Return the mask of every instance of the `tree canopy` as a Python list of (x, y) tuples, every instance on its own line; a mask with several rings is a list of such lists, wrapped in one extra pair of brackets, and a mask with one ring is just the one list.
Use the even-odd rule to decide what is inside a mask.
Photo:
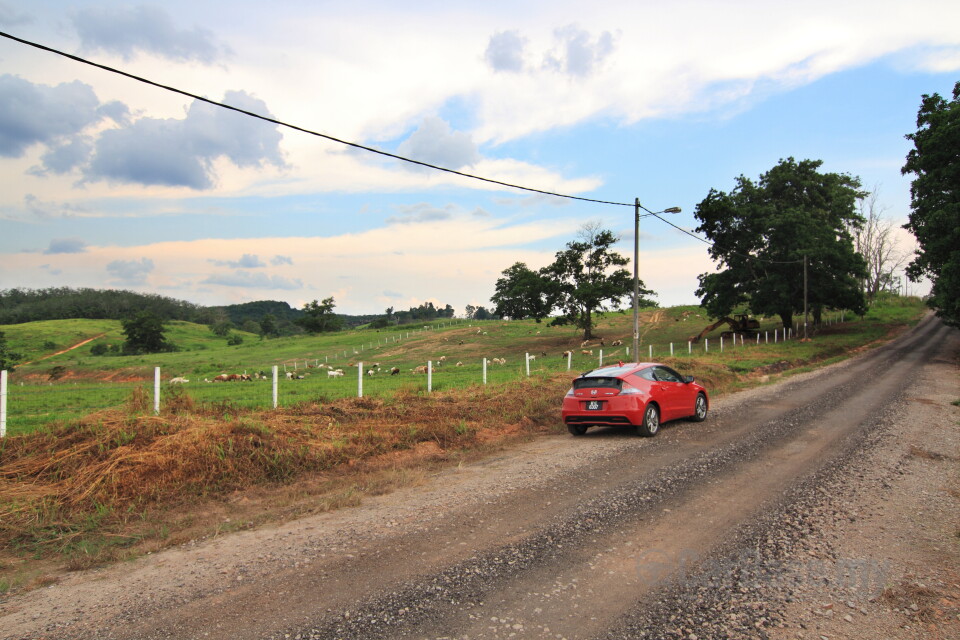
[(953, 88), (953, 99), (949, 102), (937, 94), (923, 95), (917, 118), (917, 132), (905, 135), (915, 146), (908, 154), (902, 173), (916, 175), (911, 184), (911, 213), (906, 228), (913, 232), (920, 246), (906, 273), (913, 281), (927, 275), (933, 283), (928, 303), (949, 326), (960, 327), (960, 81)]
[(121, 321), (126, 340), (123, 346), (123, 352), (127, 354), (157, 353), (176, 350), (174, 346), (165, 339), (163, 320), (151, 311), (142, 311), (134, 316)]
[(514, 319), (534, 318), (538, 324), (553, 311), (556, 292), (551, 279), (528, 268), (525, 263), (518, 262), (501, 272), (503, 277), (497, 280), (491, 301), (496, 305), (494, 313), (499, 316)]
[(713, 243), (709, 253), (721, 266), (720, 272), (700, 274), (697, 294), (712, 317), (729, 316), (737, 307), (748, 307), (753, 314), (778, 315), (785, 326), (791, 326), (793, 314), (803, 310), (804, 275), (803, 258), (808, 258), (809, 303), (818, 317), (820, 308), (848, 309), (861, 314), (865, 312), (865, 300), (859, 284), (866, 275), (865, 259), (855, 252), (850, 230), (858, 228), (864, 221), (857, 211), (857, 200), (863, 196), (859, 179), (845, 174), (819, 172), (822, 161), (787, 159), (780, 162), (755, 182), (741, 175), (734, 190), (726, 193), (712, 189), (704, 200), (697, 205), (695, 215), (701, 223), (697, 230), (707, 236)]
[(0, 331), (0, 370), (6, 370), (11, 371), (15, 368), (15, 364), (22, 359), (22, 355), (9, 349), (4, 332)]
[[(612, 232), (588, 224), (581, 229), (580, 240), (567, 243), (565, 250), (557, 252), (555, 261), (540, 271), (542, 276), (550, 281), (550, 296), (561, 311), (561, 315), (553, 320), (551, 324), (573, 324), (584, 331), (584, 339), (592, 339), (593, 314), (611, 309), (617, 309), (625, 299), (632, 299), (633, 287), (633, 277), (626, 269), (620, 268), (629, 263), (628, 259), (610, 249), (619, 239)], [(640, 282), (639, 306), (650, 306), (656, 303), (647, 297), (654, 294)]]
[(335, 305), (333, 296), (319, 302), (315, 300), (304, 305), (302, 316), (296, 320), (296, 323), (309, 333), (331, 332), (340, 330), (343, 326), (343, 319), (333, 312)]

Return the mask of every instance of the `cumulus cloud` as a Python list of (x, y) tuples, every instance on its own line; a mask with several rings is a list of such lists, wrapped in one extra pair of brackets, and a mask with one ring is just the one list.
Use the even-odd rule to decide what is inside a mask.
[(523, 58), (526, 41), (516, 29), (511, 31), (499, 32), (491, 36), (484, 56), (485, 61), (494, 71), (507, 72), (519, 72), (523, 70), (524, 64)]
[(48, 247), (43, 253), (46, 254), (65, 254), (82, 253), (86, 251), (87, 243), (81, 239), (77, 238), (63, 238), (59, 239), (52, 239)]
[(208, 276), (201, 283), (234, 287), (246, 287), (264, 289), (287, 290), (294, 290), (304, 288), (301, 279), (291, 279), (276, 275), (270, 276), (261, 272), (253, 273), (246, 271), (237, 271), (232, 274), (216, 274)]
[(86, 162), (89, 157), (93, 147), (90, 137), (78, 136), (71, 139), (51, 144), (47, 151), (41, 156), (41, 166), (33, 167), (28, 170), (31, 175), (45, 176), (51, 173), (61, 175), (69, 172)]
[(81, 48), (86, 51), (100, 50), (121, 56), (125, 60), (130, 60), (139, 52), (151, 54), (175, 61), (189, 61), (212, 64), (228, 52), (227, 48), (218, 43), (211, 32), (203, 28), (181, 29), (176, 26), (168, 13), (159, 7), (118, 5), (109, 7), (83, 9), (73, 15), (73, 23), (81, 40)]
[(52, 144), (78, 134), (87, 127), (99, 121), (104, 117), (99, 100), (90, 86), (78, 81), (51, 86), (34, 84), (16, 76), (8, 75), (0, 76), (0, 156), (19, 159), (34, 144)]
[[(247, 116), (195, 100), (184, 119), (164, 119), (142, 118), (127, 127), (105, 131), (96, 142), (94, 155), (84, 174), (88, 181), (102, 180), (146, 185), (185, 186), (198, 190), (209, 189), (214, 185), (213, 160), (224, 156), (238, 167), (260, 167), (266, 164), (285, 167), (279, 145), (282, 136), (275, 125), (252, 120)], [(270, 115), (264, 102), (242, 91), (228, 91), (224, 100), (227, 104), (265, 115)]]
[(293, 261), (291, 257), (279, 255), (275, 255), (270, 261), (273, 266), (288, 265), (293, 265)]
[(453, 131), (448, 123), (439, 117), (433, 116), (424, 119), (419, 128), (398, 146), (398, 154), (413, 159), (447, 168), (456, 169), (477, 163), (481, 158), (477, 147), (468, 133)]
[(415, 224), (447, 220), (451, 219), (456, 208), (454, 205), (447, 205), (442, 208), (437, 208), (427, 203), (420, 203), (410, 206), (403, 206), (397, 207), (401, 214), (398, 216), (392, 216), (387, 219), (387, 223), (392, 224)]
[(116, 260), (109, 263), (106, 268), (109, 273), (111, 273), (117, 283), (127, 285), (140, 285), (145, 284), (147, 275), (155, 269), (153, 261), (148, 258), (141, 258), (139, 261), (135, 260)]
[(249, 254), (243, 254), (239, 260), (235, 261), (212, 259), (208, 261), (218, 266), (225, 266), (233, 268), (255, 268), (266, 267), (265, 263), (261, 261), (257, 255)]
[(578, 77), (586, 77), (592, 74), (613, 52), (615, 47), (613, 35), (608, 31), (603, 31), (594, 42), (589, 32), (574, 25), (569, 25), (556, 30), (554, 34), (559, 47), (545, 56), (544, 67)]

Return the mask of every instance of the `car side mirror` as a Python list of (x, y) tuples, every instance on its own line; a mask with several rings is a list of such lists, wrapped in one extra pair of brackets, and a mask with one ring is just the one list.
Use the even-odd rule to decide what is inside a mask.
[(683, 378), (685, 384), (686, 383), (690, 383), (694, 382), (694, 377), (688, 375)]

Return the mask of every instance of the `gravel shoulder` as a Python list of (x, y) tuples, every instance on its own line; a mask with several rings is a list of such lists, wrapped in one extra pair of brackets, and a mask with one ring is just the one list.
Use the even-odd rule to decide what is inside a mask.
[[(414, 632), (383, 632), (383, 637), (440, 637), (454, 619), (466, 637), (558, 637), (537, 602), (549, 602), (559, 619), (564, 608), (597, 603), (596, 617), (581, 611), (572, 637), (753, 638), (960, 638), (960, 477), (960, 408), (951, 404), (960, 397), (960, 335), (955, 330), (900, 394), (837, 448), (830, 461), (757, 508), (741, 485), (727, 483), (741, 467), (725, 472), (723, 452), (748, 449), (748, 440), (731, 423), (744, 412), (761, 416), (788, 410), (793, 391), (823, 375), (816, 371), (716, 401), (702, 431), (686, 424), (649, 440), (605, 432), (587, 439), (546, 436), (485, 460), (440, 472), (424, 485), (365, 500), (362, 505), (277, 526), (196, 541), (121, 565), (71, 574), (50, 586), (0, 600), (0, 638), (162, 638), (369, 637), (369, 626), (352, 626), (373, 589), (392, 616), (414, 615), (410, 602), (424, 602), (427, 587), (460, 599), (443, 614), (424, 613)], [(650, 573), (650, 555), (602, 543), (605, 535), (643, 530), (652, 522), (667, 532), (669, 520), (715, 513), (719, 523), (703, 522), (703, 532), (721, 526), (721, 514), (737, 501), (724, 544), (695, 547), (700, 553)], [(601, 539), (597, 550), (558, 550), (558, 542), (582, 535)], [(726, 489), (729, 502), (697, 504), (698, 489)], [(602, 502), (605, 522), (594, 527), (580, 517), (593, 501)], [(653, 482), (673, 489), (638, 506), (638, 492)], [(606, 610), (600, 598), (572, 592), (592, 580), (610, 596)], [(650, 464), (636, 480), (625, 473), (639, 458)], [(551, 562), (573, 573), (562, 580), (550, 573)], [(618, 595), (608, 588), (617, 581), (631, 583)], [(492, 595), (492, 583), (506, 583), (503, 595)], [(535, 596), (523, 590), (540, 581), (544, 586)], [(849, 360), (830, 369), (839, 372), (857, 365)], [(496, 560), (488, 580), (481, 575)]]

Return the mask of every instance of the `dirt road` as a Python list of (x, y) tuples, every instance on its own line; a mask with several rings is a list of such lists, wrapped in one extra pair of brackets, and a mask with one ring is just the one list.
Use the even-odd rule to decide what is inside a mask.
[(547, 437), (483, 462), (445, 471), (425, 485), (369, 500), (361, 506), (270, 528), (199, 541), (119, 567), (74, 574), (56, 584), (0, 602), (0, 635), (7, 638), (543, 638), (960, 638), (960, 568), (957, 461), (960, 448), (958, 421), (960, 334), (931, 319), (891, 344), (844, 363), (715, 402), (707, 422), (667, 424), (655, 439), (643, 439), (621, 430), (593, 430), (584, 437)]

